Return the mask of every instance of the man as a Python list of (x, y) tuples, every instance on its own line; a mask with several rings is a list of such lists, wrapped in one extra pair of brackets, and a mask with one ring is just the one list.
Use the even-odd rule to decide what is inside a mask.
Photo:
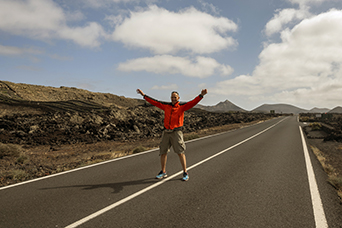
[(144, 98), (147, 101), (153, 105), (163, 110), (164, 110), (164, 129), (160, 145), (161, 171), (155, 178), (160, 179), (167, 177), (166, 171), (167, 153), (172, 145), (174, 152), (178, 154), (183, 170), (183, 181), (188, 181), (189, 177), (186, 166), (185, 147), (182, 130), (183, 126), (184, 116), (184, 112), (190, 109), (195, 106), (198, 102), (202, 100), (203, 96), (207, 94), (207, 89), (203, 89), (200, 95), (195, 98), (191, 101), (184, 103), (180, 104), (179, 101), (180, 98), (178, 92), (174, 91), (171, 94), (171, 103), (161, 102), (150, 97), (145, 94), (139, 89), (137, 89), (137, 93), (141, 94)]

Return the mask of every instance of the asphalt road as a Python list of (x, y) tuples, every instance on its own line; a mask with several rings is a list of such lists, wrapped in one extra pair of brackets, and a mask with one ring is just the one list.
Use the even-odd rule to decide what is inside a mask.
[(309, 149), (309, 158), (305, 159), (305, 144), (303, 145), (300, 126), (295, 117), (275, 119), (245, 128), (187, 142), (187, 160), (190, 178), (188, 182), (181, 182), (181, 166), (177, 156), (172, 152), (168, 156), (167, 170), (169, 177), (160, 181), (154, 178), (160, 170), (159, 158), (157, 150), (113, 160), (103, 164), (85, 168), (14, 186), (0, 189), (0, 227), (141, 227), (329, 227), (342, 227), (342, 207), (339, 203), (336, 192), (327, 182), (327, 177)]

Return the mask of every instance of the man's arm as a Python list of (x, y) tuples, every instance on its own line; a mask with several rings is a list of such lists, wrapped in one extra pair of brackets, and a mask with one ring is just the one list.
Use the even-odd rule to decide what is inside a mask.
[(160, 102), (148, 96), (141, 91), (143, 90), (137, 89), (137, 93), (142, 95), (146, 101), (147, 101), (151, 104), (163, 110), (164, 110), (164, 105)]
[(143, 95), (141, 96), (145, 96), (145, 94), (141, 91), (143, 90), (137, 89), (137, 93)]
[(204, 95), (208, 94), (207, 93), (207, 89), (203, 89), (201, 92), (201, 94), (192, 100), (188, 102), (183, 105), (183, 110), (186, 111), (192, 108), (203, 99)]

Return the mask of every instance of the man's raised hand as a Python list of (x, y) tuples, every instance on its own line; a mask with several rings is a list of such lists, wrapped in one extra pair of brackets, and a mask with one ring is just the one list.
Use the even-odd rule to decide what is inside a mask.
[(203, 89), (201, 92), (202, 97), (203, 96), (207, 94), (207, 89)]
[(142, 95), (142, 96), (146, 95), (139, 89), (137, 89), (137, 93)]

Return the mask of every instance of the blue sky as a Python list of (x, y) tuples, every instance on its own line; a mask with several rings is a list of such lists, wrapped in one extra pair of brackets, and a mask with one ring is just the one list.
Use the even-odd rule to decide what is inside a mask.
[(191, 100), (204, 88), (208, 88), (208, 93), (201, 104), (214, 105), (227, 99), (246, 110), (251, 110), (263, 104), (285, 103), (308, 109), (315, 107), (332, 108), (342, 105), (342, 35), (342, 0), (235, 0), (215, 1), (195, 0), (20, 0), (0, 0), (0, 80), (57, 87), (64, 86), (75, 87), (97, 92), (109, 93), (132, 98), (141, 98), (135, 91), (139, 88), (154, 98), (168, 101), (172, 90), (179, 91), (182, 101)]

